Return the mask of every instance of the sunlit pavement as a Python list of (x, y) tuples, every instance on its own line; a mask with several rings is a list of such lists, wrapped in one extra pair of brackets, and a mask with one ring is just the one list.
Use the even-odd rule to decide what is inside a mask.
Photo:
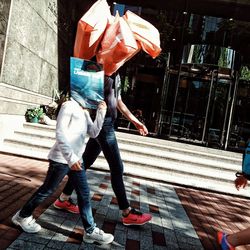
[[(34, 212), (43, 229), (37, 234), (27, 234), (11, 223), (11, 217), (27, 200), (38, 186), (42, 183), (48, 167), (47, 162), (4, 154), (0, 154), (0, 249), (22, 249), (26, 250), (53, 249), (126, 249), (130, 250), (143, 249), (196, 249), (219, 249), (216, 240), (216, 231), (223, 229), (229, 233), (250, 226), (250, 200), (188, 188), (134, 177), (128, 176), (124, 177), (127, 193), (132, 206), (144, 212), (150, 212), (153, 216), (152, 221), (142, 226), (125, 226), (120, 222), (121, 214), (111, 187), (109, 173), (92, 170), (88, 170), (88, 179), (90, 187), (92, 204), (94, 216), (97, 225), (105, 231), (114, 234), (115, 239), (113, 243), (109, 245), (86, 244), (82, 242), (83, 231), (80, 216), (54, 209), (51, 205), (60, 193), (66, 180), (61, 184), (56, 193)], [(238, 247), (237, 249), (250, 249), (250, 247)]]

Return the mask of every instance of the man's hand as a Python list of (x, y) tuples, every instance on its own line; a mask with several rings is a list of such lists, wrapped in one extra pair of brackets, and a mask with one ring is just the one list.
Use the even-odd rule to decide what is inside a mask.
[(234, 182), (235, 182), (235, 186), (238, 191), (239, 191), (240, 188), (245, 188), (248, 182), (248, 180), (242, 175), (238, 177), (237, 177)]
[(123, 102), (121, 99), (118, 99), (117, 103), (117, 107), (121, 113), (125, 116), (128, 121), (132, 122), (137, 129), (141, 135), (146, 136), (148, 133), (148, 131), (145, 125), (143, 124), (134, 116)]
[(146, 136), (148, 133), (148, 131), (145, 125), (141, 123), (137, 123), (135, 124), (134, 124), (139, 132), (142, 136)]
[(81, 171), (82, 169), (80, 161), (77, 162), (76, 162), (71, 166), (71, 170), (76, 171)]

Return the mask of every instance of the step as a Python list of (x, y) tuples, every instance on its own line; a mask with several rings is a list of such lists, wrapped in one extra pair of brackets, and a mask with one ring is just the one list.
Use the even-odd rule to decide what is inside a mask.
[(15, 131), (13, 137), (8, 139), (20, 139), (27, 140), (47, 142), (52, 142), (54, 143), (56, 139), (55, 136), (55, 134), (53, 133), (47, 132), (49, 133), (41, 133), (38, 131), (28, 131), (23, 129), (21, 130)]
[(232, 161), (230, 161), (226, 158), (222, 157), (223, 158), (216, 157), (218, 158), (210, 157), (202, 157), (198, 154), (194, 155), (185, 155), (180, 152), (174, 152), (164, 151), (161, 149), (153, 149), (150, 147), (142, 147), (138, 145), (128, 145), (120, 143), (119, 146), (120, 150), (123, 152), (131, 155), (131, 157), (136, 157), (139, 155), (144, 157), (147, 163), (148, 160), (154, 159), (155, 162), (160, 161), (171, 161), (182, 164), (185, 163), (190, 163), (195, 166), (196, 165), (198, 166), (203, 165), (207, 167), (224, 169), (233, 170), (238, 169), (239, 166), (241, 166), (241, 159), (236, 159)]
[[(149, 137), (145, 137), (126, 133), (116, 132), (118, 142), (124, 164), (124, 170), (126, 174), (138, 176), (151, 179), (194, 187), (240, 195), (248, 197), (250, 193), (244, 191), (240, 193), (235, 189), (233, 183), (235, 176), (235, 172), (241, 170), (242, 154), (192, 145)], [(16, 130), (13, 136), (4, 140), (4, 144), (0, 151), (41, 159), (47, 159), (48, 152), (55, 142), (55, 126), (49, 126), (41, 124), (24, 123), (23, 128)], [(100, 154), (93, 167), (108, 171), (108, 165), (103, 155), (104, 154)]]
[[(144, 169), (136, 167), (128, 162), (124, 161), (124, 174), (135, 176), (162, 181), (170, 183), (188, 186), (192, 188), (201, 188), (207, 190), (213, 191), (240, 196), (246, 197), (250, 197), (250, 183), (247, 188), (243, 190), (237, 191), (234, 185), (234, 179), (235, 175), (231, 174), (228, 179), (216, 178), (206, 176), (197, 174), (191, 174), (184, 172), (172, 171), (169, 169), (156, 169)], [(104, 158), (98, 158), (94, 164), (93, 164), (92, 168), (100, 170), (108, 171), (108, 166)]]
[(216, 151), (206, 151), (202, 152), (203, 147), (188, 149), (187, 145), (182, 143), (180, 144), (174, 144), (174, 146), (168, 145), (161, 145), (160, 142), (162, 141), (155, 141), (155, 143), (141, 141), (141, 138), (137, 138), (137, 140), (133, 140), (125, 138), (119, 137), (119, 134), (117, 137), (119, 144), (120, 145), (125, 144), (130, 146), (128, 147), (137, 147), (135, 146), (146, 148), (150, 151), (150, 150), (154, 150), (155, 152), (159, 152), (178, 153), (182, 155), (184, 159), (187, 156), (198, 157), (196, 158), (200, 157), (208, 159), (213, 159), (219, 161), (225, 161), (229, 162), (233, 164), (241, 164), (242, 158), (242, 154), (236, 153), (238, 154), (232, 154), (228, 155), (227, 153), (225, 154), (222, 150)]
[[(155, 145), (159, 146), (160, 147), (166, 147), (183, 150), (184, 148), (186, 152), (187, 151), (189, 150), (192, 152), (201, 152), (205, 153), (219, 156), (223, 156), (231, 158), (241, 158), (240, 154), (235, 152), (231, 152), (223, 150), (215, 149), (202, 146), (193, 145), (167, 140), (152, 137), (146, 136), (146, 137), (138, 135), (120, 132), (116, 131), (116, 135), (118, 139), (123, 140), (127, 140), (127, 142), (131, 142), (135, 143), (138, 142), (154, 146)], [(43, 132), (42, 131), (55, 133), (55, 126), (50, 126), (42, 124), (38, 124), (30, 123), (27, 122), (23, 125), (25, 129), (29, 129), (33, 131), (41, 130), (41, 134)]]
[(240, 170), (238, 169), (234, 170), (230, 170), (215, 168), (194, 165), (191, 163), (178, 163), (171, 161), (161, 161), (155, 162), (154, 160), (146, 159), (140, 156), (138, 156), (135, 158), (131, 158), (131, 155), (122, 152), (122, 159), (125, 165), (126, 164), (133, 165), (135, 169), (136, 168), (139, 168), (145, 171), (145, 169), (153, 174), (155, 171), (159, 171), (159, 170), (163, 171), (165, 170), (175, 172), (184, 173), (188, 175), (197, 175), (209, 178), (210, 179), (219, 180), (223, 177), (224, 181), (229, 181), (233, 180), (235, 171)]
[(200, 146), (173, 141), (156, 138), (146, 136), (146, 137), (138, 135), (130, 134), (128, 133), (116, 132), (116, 135), (118, 139), (130, 141), (143, 143), (146, 145), (151, 145), (152, 147), (156, 146), (166, 148), (183, 151), (183, 152), (187, 152), (205, 155), (217, 156), (222, 157), (226, 157), (230, 159), (240, 159), (242, 158), (242, 154), (234, 152), (217, 149), (210, 148), (202, 146)]
[(48, 130), (55, 131), (56, 127), (55, 125), (49, 125), (38, 123), (24, 122), (23, 125), (23, 127), (30, 128), (37, 128), (42, 130), (45, 129), (43, 130)]
[[(192, 166), (193, 168), (196, 167), (210, 168), (214, 170), (229, 170), (236, 171), (241, 168), (241, 162), (232, 163), (210, 159), (201, 158), (197, 156), (183, 156), (182, 154), (178, 153), (165, 152), (161, 150), (141, 147), (139, 146), (130, 145), (120, 144), (120, 148), (123, 156), (126, 154), (128, 159), (140, 159), (140, 163), (145, 162), (150, 162), (151, 165), (157, 165), (161, 164), (162, 166), (166, 164), (174, 164), (179, 166), (184, 165)], [(54, 137), (46, 136), (38, 136), (34, 134), (27, 134), (23, 132), (15, 132), (16, 137), (12, 139), (5, 139), (5, 145), (11, 147), (11, 146), (19, 148), (21, 147), (24, 149), (31, 150), (33, 156), (34, 151), (45, 152), (47, 153), (53, 145), (55, 141)], [(86, 141), (88, 140), (86, 137)]]
[[(131, 152), (122, 151), (121, 155), (124, 162), (126, 164), (134, 165), (136, 168), (157, 170), (161, 169), (162, 170), (174, 171), (194, 175), (198, 174), (201, 176), (206, 176), (211, 179), (222, 178), (222, 175), (225, 180), (231, 180), (233, 173), (239, 170), (241, 166), (239, 164), (238, 168), (221, 168), (218, 166), (200, 165), (196, 164), (195, 166), (193, 162), (174, 161), (163, 159), (158, 158), (158, 160), (154, 159), (154, 157), (149, 157), (144, 155), (140, 155), (134, 154), (134, 157), (131, 157)], [(35, 157), (35, 155), (39, 156), (40, 160), (43, 154), (46, 160), (49, 150), (54, 143), (49, 144), (48, 142), (35, 142), (31, 140), (27, 140), (25, 141), (16, 139), (14, 140), (7, 139), (5, 145), (10, 149), (11, 147), (18, 149), (19, 152), (22, 153), (26, 151), (25, 155), (28, 156)], [(27, 154), (30, 150), (30, 155)], [(100, 157), (103, 157), (102, 153)]]
[(38, 151), (42, 150), (43, 151), (47, 151), (54, 145), (55, 141), (47, 141), (49, 140), (44, 141), (40, 140), (38, 141), (31, 138), (25, 138), (25, 140), (21, 138), (11, 138), (9, 139), (5, 139), (4, 141), (4, 145), (11, 146), (15, 147), (28, 149), (32, 151)]
[(0, 150), (1, 152), (13, 154), (15, 155), (28, 157), (41, 160), (47, 160), (47, 158), (49, 150), (33, 150), (28, 148), (22, 147), (21, 148), (19, 144), (19, 147), (13, 147), (13, 144), (9, 144), (11, 145), (3, 145)]
[[(159, 148), (165, 151), (167, 150), (171, 152), (176, 151), (194, 156), (198, 154), (204, 157), (212, 158), (211, 157), (220, 159), (224, 159), (230, 161), (241, 162), (242, 158), (242, 154), (233, 152), (228, 152), (228, 151), (209, 148), (201, 146), (186, 144), (178, 142), (174, 142), (169, 140), (165, 140), (151, 137), (145, 137), (138, 135), (130, 134), (128, 133), (116, 132), (116, 135), (119, 143), (125, 142), (123, 143), (137, 145), (153, 148)], [(34, 134), (39, 134), (39, 132), (42, 136), (44, 132), (50, 135), (55, 135), (55, 126), (51, 126), (40, 124), (24, 123), (25, 130), (33, 131)]]
[[(227, 166), (231, 166), (236, 165), (241, 165), (242, 158), (241, 154), (236, 154), (237, 157), (230, 157), (220, 154), (216, 150), (216, 154), (209, 152), (199, 152), (203, 147), (196, 148), (195, 147), (196, 151), (186, 149), (187, 145), (178, 143), (176, 147), (161, 145), (158, 141), (162, 141), (158, 139), (154, 142), (158, 142), (158, 144), (150, 142), (141, 142), (141, 136), (136, 136), (133, 138), (124, 138), (121, 136), (127, 136), (123, 134), (117, 133), (118, 141), (120, 149), (128, 151), (129, 150), (133, 151), (137, 153), (141, 153), (167, 159), (174, 159), (178, 161), (193, 161), (195, 165), (195, 163), (202, 164), (205, 160), (205, 164), (216, 165), (225, 165), (225, 161)], [(26, 143), (26, 138), (33, 143), (33, 141), (31, 140), (44, 142), (49, 141), (54, 143), (55, 139), (54, 128), (53, 132), (45, 130), (46, 126), (43, 125), (39, 126), (27, 123), (29, 130), (25, 129), (17, 131), (15, 131), (14, 138), (9, 138), (9, 143), (11, 139), (12, 143), (16, 140), (20, 141), (21, 138)], [(38, 129), (42, 126), (42, 130)]]

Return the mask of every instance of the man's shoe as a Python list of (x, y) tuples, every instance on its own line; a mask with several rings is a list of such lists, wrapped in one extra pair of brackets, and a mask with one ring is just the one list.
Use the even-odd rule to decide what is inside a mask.
[(222, 250), (235, 250), (235, 248), (230, 245), (227, 240), (227, 235), (223, 232), (218, 232), (217, 235), (217, 239), (220, 246)]
[(106, 233), (102, 230), (96, 227), (92, 233), (85, 233), (83, 237), (83, 241), (87, 243), (93, 243), (95, 242), (101, 244), (108, 244), (114, 241), (114, 236), (112, 234)]
[(122, 222), (123, 224), (128, 226), (131, 225), (143, 225), (148, 222), (152, 219), (152, 215), (151, 214), (143, 213), (139, 212), (132, 208), (127, 216), (122, 218)]
[(20, 217), (19, 214), (20, 211), (18, 211), (12, 218), (12, 222), (16, 225), (21, 227), (23, 230), (24, 231), (28, 233), (36, 233), (40, 231), (41, 230), (41, 226), (35, 222), (37, 221), (31, 216), (24, 218)]
[(79, 209), (78, 205), (75, 204), (71, 198), (68, 200), (62, 201), (59, 199), (56, 200), (53, 205), (54, 205), (55, 208), (65, 210), (72, 213), (79, 214)]

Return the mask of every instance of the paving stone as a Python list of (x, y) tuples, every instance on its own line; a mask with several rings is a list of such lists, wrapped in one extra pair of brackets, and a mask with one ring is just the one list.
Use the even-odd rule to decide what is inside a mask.
[[(115, 230), (126, 231), (127, 231), (127, 227), (122, 224), (120, 220), (120, 218), (116, 225)], [(121, 219), (121, 216), (120, 217)]]
[(76, 221), (65, 220), (61, 226), (61, 229), (66, 230), (70, 232), (73, 230), (76, 224)]
[(67, 232), (63, 234), (61, 233), (57, 233), (53, 236), (52, 241), (66, 242), (71, 232), (72, 231), (67, 231)]
[(115, 243), (112, 243), (111, 249), (114, 250), (125, 250), (126, 249), (125, 246), (120, 245)]
[(196, 235), (196, 237), (192, 237), (188, 236), (186, 232), (185, 233), (177, 231), (175, 231), (176, 239), (177, 237), (178, 242), (185, 243), (190, 245), (194, 245), (196, 246), (200, 245), (200, 241)]
[[(42, 230), (38, 233), (35, 235), (40, 235), (41, 238), (45, 239), (49, 239), (49, 240), (53, 238), (55, 236), (56, 232), (55, 231), (47, 230), (49, 229), (42, 228)], [(27, 233), (22, 233), (25, 235), (27, 235)], [(31, 237), (33, 236), (34, 238), (34, 235), (31, 235)], [(28, 235), (30, 235), (29, 233)]]
[(162, 223), (162, 227), (163, 225), (164, 229), (167, 229), (174, 230), (174, 225), (173, 227), (172, 219), (168, 217), (163, 216), (161, 217)]
[(96, 213), (94, 218), (95, 220), (95, 224), (96, 222), (97, 227), (102, 228), (103, 227), (104, 219), (105, 221), (105, 216), (100, 214), (98, 214)]
[(126, 243), (127, 236), (126, 233), (122, 230), (115, 229), (114, 237), (115, 239), (114, 241), (124, 247)]
[(152, 222), (148, 222), (150, 223), (147, 223), (140, 228), (140, 231), (141, 235), (144, 235), (148, 237), (152, 237)]
[[(180, 250), (179, 245), (177, 243), (167, 242), (167, 245), (165, 249), (168, 250)], [(154, 249), (156, 249), (155, 246)]]
[(36, 243), (34, 242), (21, 240), (17, 239), (17, 240), (13, 242), (10, 246), (11, 249), (17, 249), (19, 250), (23, 249), (28, 250), (32, 250), (37, 249), (35, 250), (40, 250), (44, 249), (45, 245)]
[(92, 209), (98, 209), (99, 205), (100, 207), (100, 202), (98, 201), (92, 200), (91, 198), (91, 205)]
[(54, 208), (53, 205), (51, 206), (43, 213), (49, 216), (56, 216), (65, 218), (67, 216), (67, 212), (66, 214), (65, 211)]
[(92, 244), (82, 243), (79, 248), (79, 250), (95, 250), (96, 245)]
[(167, 246), (160, 246), (154, 245), (153, 249), (156, 250), (164, 250), (169, 249), (165, 247)]
[(104, 206), (109, 206), (111, 202), (112, 198), (113, 197), (107, 196), (106, 196), (101, 200), (103, 201), (99, 202), (99, 205)]
[(80, 247), (80, 245), (76, 244), (68, 243), (66, 243), (64, 244), (62, 249), (65, 250), (78, 250)]
[(163, 230), (161, 217), (157, 216), (158, 215), (153, 215), (151, 222), (152, 227), (152, 231), (159, 232), (163, 233)]
[[(39, 243), (45, 245), (49, 242), (54, 235), (50, 234), (47, 229), (46, 232), (43, 228), (39, 233), (36, 234), (22, 233), (19, 237), (20, 240), (32, 242)], [(42, 231), (44, 232), (41, 232)]]
[(120, 219), (119, 209), (116, 208), (114, 209), (110, 207), (109, 207), (108, 211), (106, 215), (106, 219), (110, 220), (117, 221)]
[(59, 226), (60, 228), (60, 226), (63, 222), (66, 219), (55, 215), (53, 215), (44, 213), (44, 214), (41, 215), (38, 220), (40, 222), (48, 223), (48, 224), (50, 223), (55, 226)]
[(202, 246), (198, 247), (200, 246), (196, 246), (187, 244), (180, 243), (182, 244), (179, 244), (179, 246), (180, 250), (204, 250), (204, 248)]
[(128, 226), (127, 235), (127, 239), (135, 240), (139, 241), (140, 237), (140, 227), (136, 226), (130, 226), (129, 228)]
[(65, 212), (67, 213), (63, 212), (66, 214), (65, 219), (72, 222), (77, 223), (80, 219), (81, 221), (81, 218), (79, 214), (69, 213), (71, 212)]
[(80, 218), (77, 222), (75, 227), (80, 228), (84, 229), (83, 228), (82, 220)]
[(140, 242), (137, 240), (127, 239), (126, 244), (126, 249), (130, 249), (139, 250), (140, 248)]
[(47, 248), (54, 249), (63, 249), (64, 243), (63, 241), (53, 240), (51, 240), (46, 246)]
[(103, 224), (103, 225), (102, 229), (106, 232), (109, 233), (114, 234), (116, 223), (116, 221), (111, 221), (105, 220)]
[(108, 211), (108, 207), (106, 206), (99, 206), (96, 212), (96, 213), (106, 216), (106, 215)]
[(144, 213), (150, 213), (148, 203), (144, 201), (146, 200), (144, 198), (142, 201), (141, 199), (140, 207), (140, 211)]
[(152, 237), (149, 237), (141, 234), (140, 243), (140, 249), (143, 250), (152, 250), (153, 248), (153, 244)]

